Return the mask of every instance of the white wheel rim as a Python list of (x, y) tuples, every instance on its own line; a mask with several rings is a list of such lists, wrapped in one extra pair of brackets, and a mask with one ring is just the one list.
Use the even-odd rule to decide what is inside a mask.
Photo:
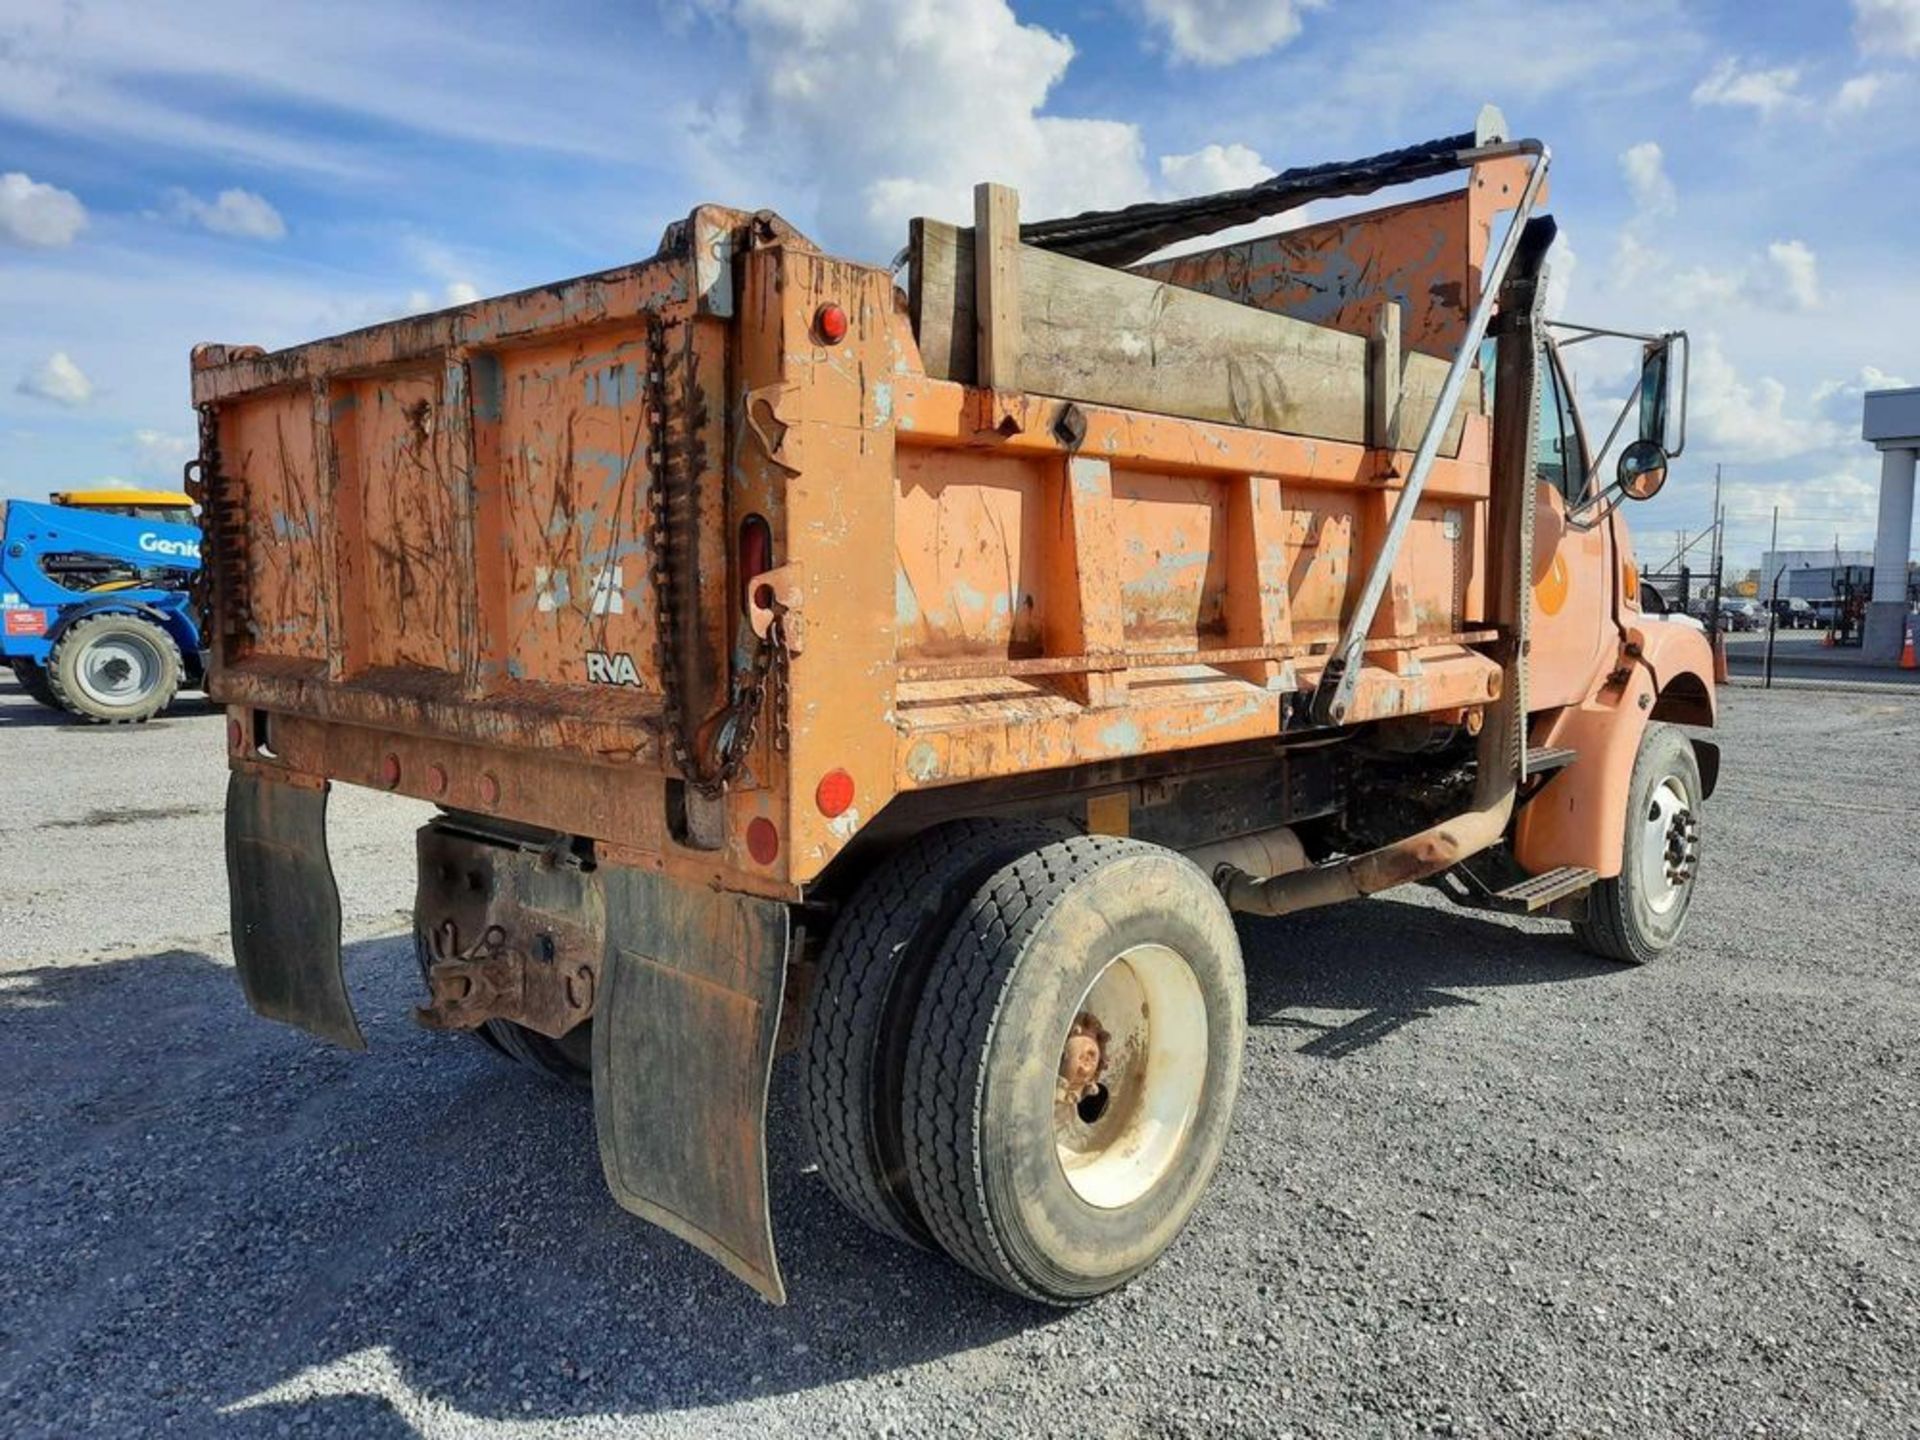
[(1699, 825), (1691, 806), (1686, 787), (1678, 776), (1667, 776), (1653, 789), (1643, 818), (1639, 860), (1641, 886), (1647, 906), (1656, 914), (1669, 914), (1691, 883), (1697, 862)]
[(104, 636), (90, 644), (83, 653), (76, 669), (76, 679), (80, 689), (95, 703), (110, 706), (122, 706), (136, 702), (148, 694), (157, 682), (161, 661), (157, 650), (143, 638), (129, 633)]
[(1084, 1202), (1101, 1209), (1123, 1208), (1151, 1190), (1174, 1165), (1197, 1116), (1209, 1069), (1206, 998), (1188, 960), (1167, 946), (1148, 944), (1129, 948), (1108, 962), (1089, 985), (1062, 1040), (1055, 1085), (1055, 1145), (1057, 1158), (1068, 1184)]

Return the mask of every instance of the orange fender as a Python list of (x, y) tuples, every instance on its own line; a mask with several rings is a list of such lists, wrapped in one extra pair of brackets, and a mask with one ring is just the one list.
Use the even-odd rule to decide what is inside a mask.
[[(1523, 869), (1534, 874), (1567, 865), (1589, 867), (1603, 878), (1619, 875), (1622, 864), (1628, 792), (1642, 737), (1649, 721), (1711, 726), (1716, 717), (1712, 652), (1706, 636), (1692, 626), (1647, 618), (1630, 628), (1618, 665), (1585, 702), (1534, 717), (1531, 744), (1573, 749), (1579, 758), (1558, 773), (1521, 809), (1514, 830), (1513, 851)], [(1704, 790), (1711, 795), (1718, 774), (1718, 747), (1693, 738)]]

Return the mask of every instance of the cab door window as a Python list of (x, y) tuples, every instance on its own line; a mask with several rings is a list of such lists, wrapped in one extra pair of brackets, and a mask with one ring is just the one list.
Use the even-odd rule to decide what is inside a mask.
[(1537, 479), (1558, 489), (1571, 507), (1584, 496), (1587, 466), (1577, 416), (1572, 401), (1571, 392), (1559, 364), (1556, 351), (1550, 346), (1542, 347), (1540, 355), (1539, 411), (1535, 461)]

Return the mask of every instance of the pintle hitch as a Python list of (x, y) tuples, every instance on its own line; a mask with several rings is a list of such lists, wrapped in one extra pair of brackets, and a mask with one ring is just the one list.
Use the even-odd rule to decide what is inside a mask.
[(427, 974), (431, 1003), (416, 1008), (415, 1019), (431, 1030), (474, 1029), (491, 1019), (508, 1019), (557, 1039), (592, 1014), (597, 971), (589, 959), (575, 955), (560, 957), (550, 935), (537, 936), (533, 955), (508, 944), (505, 928), (491, 923), (469, 947), (460, 948), (458, 924), (449, 918), (436, 927), (428, 937), (430, 961)]
[(604, 942), (604, 911), (597, 874), (572, 853), (565, 836), (547, 840), (475, 834), (458, 823), (441, 819), (424, 827), (418, 835), (419, 877), (414, 923), (422, 945), (430, 1003), (416, 1009), (415, 1020), (431, 1029), (475, 1029), (490, 1020), (511, 1021), (558, 1040), (592, 1015), (597, 1000)]

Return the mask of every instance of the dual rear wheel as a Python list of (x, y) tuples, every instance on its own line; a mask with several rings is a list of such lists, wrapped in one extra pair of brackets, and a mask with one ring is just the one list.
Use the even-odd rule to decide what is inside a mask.
[(1132, 839), (1065, 837), (1027, 824), (963, 821), (921, 835), (876, 871), (852, 900), (829, 941), (808, 1015), (805, 1116), (827, 1183), (852, 1212), (879, 1232), (941, 1250), (995, 1284), (1032, 1299), (1062, 1305), (1085, 1302), (1123, 1283), (1152, 1263), (1192, 1217), (1223, 1150), (1239, 1079), (1246, 1013), (1240, 949), (1228, 910), (1206, 877), (1182, 856)]

